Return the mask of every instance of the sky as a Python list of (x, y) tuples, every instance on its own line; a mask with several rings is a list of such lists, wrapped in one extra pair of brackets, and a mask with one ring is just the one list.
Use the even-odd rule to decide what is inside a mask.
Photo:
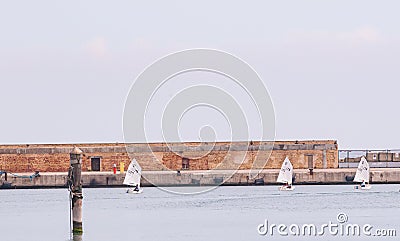
[[(0, 144), (25, 143), (59, 143), (124, 142), (123, 123), (124, 104), (131, 86), (139, 74), (148, 66), (164, 56), (182, 50), (196, 48), (209, 48), (228, 52), (246, 62), (258, 73), (267, 89), (274, 104), (276, 140), (337, 139), (341, 149), (400, 149), (400, 113), (398, 108), (400, 101), (400, 3), (396, 1), (311, 1), (206, 1), (102, 1), (40, 1), (1, 1), (0, 6), (0, 107)], [(224, 118), (214, 110), (198, 108), (182, 118), (180, 129), (182, 141), (197, 141), (202, 134), (201, 126), (215, 125), (217, 141), (229, 139), (230, 131)], [(223, 81), (223, 77), (202, 73), (178, 77), (159, 97), (162, 103), (162, 96), (173, 96), (185, 79), (192, 83), (206, 82), (213, 78)], [(149, 124), (149, 141), (155, 142), (163, 140), (158, 126)], [(227, 89), (231, 88), (238, 102), (246, 102), (247, 97), (234, 90), (234, 86), (226, 80), (222, 86)], [(257, 139), (258, 127), (256, 123), (250, 129), (250, 139)]]

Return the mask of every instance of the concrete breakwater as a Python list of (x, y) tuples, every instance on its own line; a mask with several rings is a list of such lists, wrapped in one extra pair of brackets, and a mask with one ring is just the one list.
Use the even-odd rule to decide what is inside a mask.
[[(218, 185), (222, 183), (225, 185), (277, 185), (276, 181), (279, 170), (273, 169), (263, 170), (254, 178), (249, 178), (249, 170), (237, 170), (233, 175), (225, 170), (216, 170), (207, 172), (199, 171), (182, 171), (178, 173), (175, 171), (149, 171), (143, 172), (144, 177), (148, 177), (151, 180), (155, 180), (161, 186), (186, 186), (190, 185), (195, 186)], [(305, 185), (320, 184), (324, 185), (335, 184), (351, 184), (356, 169), (320, 169), (314, 170), (312, 174), (306, 169), (299, 169), (295, 171), (295, 184), (300, 185)], [(16, 176), (8, 175), (6, 181), (4, 173), (0, 179), (0, 188), (66, 188), (67, 178), (67, 173), (40, 173), (40, 176), (31, 178), (21, 178), (22, 174)], [(125, 174), (114, 174), (110, 172), (84, 172), (82, 175), (82, 180), (84, 187), (118, 187), (122, 185)], [(371, 170), (371, 183), (378, 183), (382, 184), (387, 183), (400, 183), (400, 168), (380, 168)], [(142, 178), (142, 186), (154, 186), (144, 178)]]

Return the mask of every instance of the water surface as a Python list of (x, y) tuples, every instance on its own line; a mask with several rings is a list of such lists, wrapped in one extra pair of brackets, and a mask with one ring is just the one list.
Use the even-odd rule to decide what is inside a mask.
[[(298, 186), (294, 192), (279, 192), (275, 186), (221, 187), (206, 193), (195, 195), (180, 195), (168, 193), (156, 188), (145, 188), (141, 195), (126, 194), (124, 188), (84, 189), (84, 241), (119, 240), (130, 240), (153, 241), (157, 240), (172, 241), (253, 240), (310, 240), (310, 237), (302, 237), (260, 236), (257, 232), (257, 226), (268, 219), (270, 223), (297, 224), (311, 223), (320, 224), (335, 221), (338, 213), (346, 213), (351, 223), (363, 224), (368, 223), (377, 228), (397, 228), (397, 236), (381, 240), (397, 240), (400, 235), (400, 185), (374, 185), (372, 190), (365, 192), (353, 191), (352, 186), (336, 186)], [(64, 241), (69, 239), (69, 210), (68, 191), (61, 189), (48, 189), (44, 190), (0, 190), (0, 240)], [(375, 237), (346, 237), (345, 240), (380, 240)], [(322, 238), (311, 238), (315, 240), (342, 240), (344, 237), (335, 237), (327, 235)]]

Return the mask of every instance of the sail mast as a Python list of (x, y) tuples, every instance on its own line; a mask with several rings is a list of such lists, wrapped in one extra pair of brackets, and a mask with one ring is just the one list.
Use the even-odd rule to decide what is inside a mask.
[(370, 168), (368, 163), (365, 157), (362, 157), (357, 169), (356, 174), (354, 180), (354, 182), (365, 182), (369, 183), (370, 175)]
[(126, 175), (123, 184), (126, 185), (130, 186), (134, 186), (138, 185), (139, 188), (140, 186), (140, 182), (141, 174), (142, 170), (136, 159), (133, 159), (130, 164), (126, 173)]
[(293, 167), (288, 157), (286, 157), (281, 167), (278, 177), (277, 182), (284, 183), (292, 184)]

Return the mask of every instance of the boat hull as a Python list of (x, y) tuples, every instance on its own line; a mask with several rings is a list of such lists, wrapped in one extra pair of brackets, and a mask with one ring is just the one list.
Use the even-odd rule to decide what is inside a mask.
[(363, 187), (360, 185), (354, 186), (354, 189), (357, 190), (369, 190), (373, 187), (372, 186), (368, 184), (369, 185), (367, 185)]
[(279, 187), (279, 190), (282, 191), (291, 191), (295, 190), (295, 187), (293, 186), (289, 187), (285, 186), (283, 186)]
[(127, 189), (126, 193), (131, 194), (139, 194), (143, 192), (143, 189), (142, 188), (137, 191), (136, 191), (132, 188), (128, 188), (130, 189)]

